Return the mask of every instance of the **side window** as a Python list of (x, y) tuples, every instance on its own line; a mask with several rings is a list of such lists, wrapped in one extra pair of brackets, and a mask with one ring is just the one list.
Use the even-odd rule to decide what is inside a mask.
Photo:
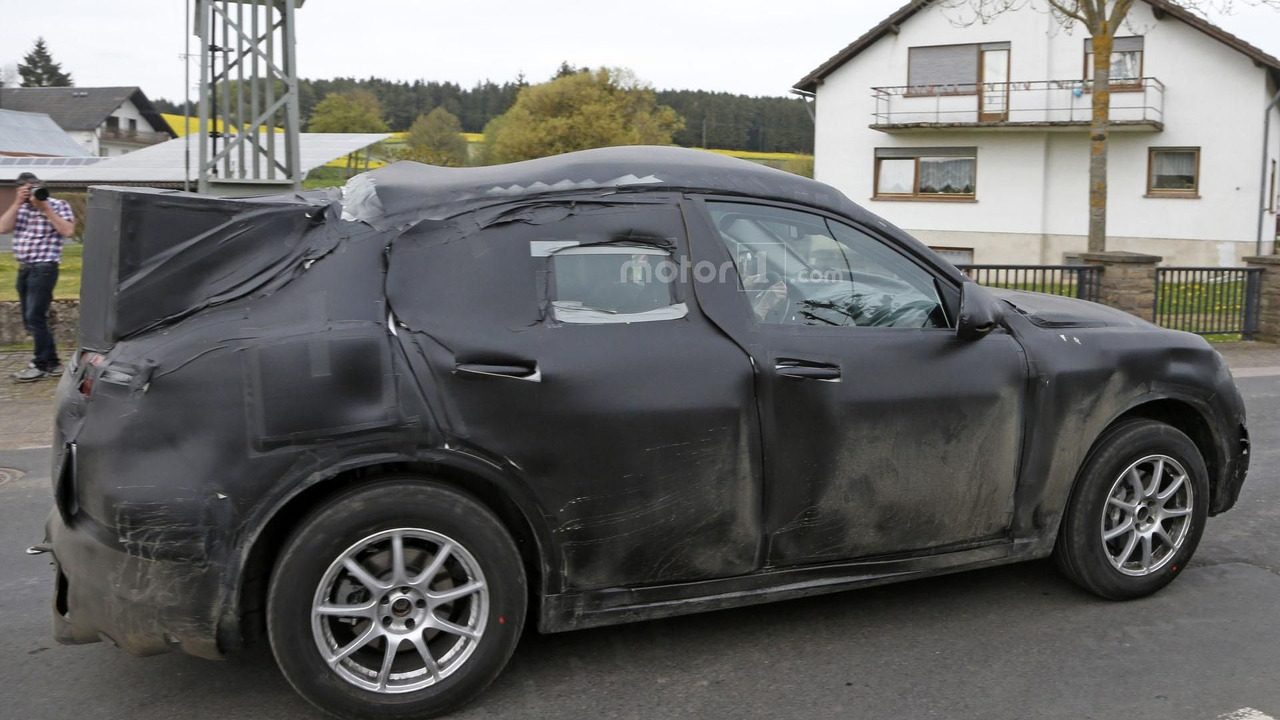
[(673, 283), (677, 276), (677, 267), (666, 250), (650, 247), (608, 244), (604, 245), (562, 247), (549, 252), (551, 273), (550, 294), (552, 316), (559, 322), (573, 324), (627, 323), (678, 319), (687, 315), (687, 306), (676, 301)]
[(809, 213), (779, 208), (732, 203), (708, 202), (707, 206), (720, 238), (734, 259), (744, 297), (758, 322), (770, 324), (920, 328), (948, 327), (948, 322), (932, 276), (892, 248), (853, 227)]

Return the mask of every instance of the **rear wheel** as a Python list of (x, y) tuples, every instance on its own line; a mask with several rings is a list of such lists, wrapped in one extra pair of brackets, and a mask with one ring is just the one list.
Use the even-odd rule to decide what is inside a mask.
[(275, 566), (268, 595), (268, 631), (277, 661), (292, 687), (320, 709), (345, 718), (392, 718), (429, 717), (451, 711), (473, 698), (496, 677), (509, 658), (521, 633), (527, 602), (523, 568), (517, 550), (500, 521), (476, 500), (446, 487), (413, 479), (392, 479), (339, 494), (310, 516), (292, 535)]
[(1055, 558), (1066, 575), (1086, 589), (1109, 599), (1129, 599), (1148, 595), (1168, 584), (1193, 556), (1206, 522), (1209, 497), (1208, 473), (1197, 447), (1186, 435), (1171, 426), (1151, 420), (1134, 420), (1119, 425), (1106, 433), (1091, 454), (1068, 504), (1055, 550)]

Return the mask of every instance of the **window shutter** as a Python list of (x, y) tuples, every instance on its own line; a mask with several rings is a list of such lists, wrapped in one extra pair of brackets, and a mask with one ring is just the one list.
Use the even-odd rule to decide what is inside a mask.
[(876, 158), (904, 158), (927, 157), (976, 157), (977, 147), (897, 147), (895, 148), (876, 148), (874, 152)]
[(908, 85), (915, 86), (946, 85), (973, 85), (977, 82), (978, 70), (978, 49), (976, 45), (951, 45), (949, 46), (917, 47), (909, 49)]
[[(1142, 51), (1144, 43), (1144, 36), (1132, 36), (1130, 37), (1118, 37), (1113, 39), (1113, 53), (1124, 52)], [(1084, 38), (1084, 53), (1092, 53), (1092, 38)]]

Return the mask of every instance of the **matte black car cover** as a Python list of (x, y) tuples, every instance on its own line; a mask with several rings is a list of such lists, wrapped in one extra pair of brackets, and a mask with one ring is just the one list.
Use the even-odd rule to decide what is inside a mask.
[(57, 507), (47, 526), (58, 562), (57, 633), (64, 642), (112, 641), (137, 654), (174, 648), (210, 658), (236, 648), (261, 620), (263, 584), (281, 540), (309, 502), (338, 485), (391, 469), (448, 478), (487, 502), (510, 528), (530, 568), (540, 628), (558, 630), (660, 615), (771, 598), (1046, 555), (1074, 479), (1094, 438), (1116, 418), (1135, 411), (1179, 421), (1200, 445), (1212, 476), (1212, 513), (1233, 505), (1247, 464), (1243, 406), (1218, 355), (1200, 337), (1168, 332), (1099, 305), (1007, 292), (1007, 326), (983, 341), (964, 343), (943, 332), (912, 356), (904, 333), (855, 350), (859, 382), (844, 383), (865, 412), (851, 415), (764, 380), (757, 370), (778, 354), (738, 311), (736, 289), (675, 281), (676, 321), (577, 325), (557, 320), (543, 246), (613, 244), (697, 257), (727, 258), (696, 208), (703, 198), (756, 199), (837, 216), (872, 233), (929, 269), (953, 318), (965, 276), (910, 237), (822, 183), (710, 153), (675, 148), (633, 147), (595, 150), (504, 166), (452, 170), (403, 162), (359, 176), (343, 187), (241, 201), (135, 188), (93, 188), (89, 198), (79, 353), (60, 384), (54, 473)]

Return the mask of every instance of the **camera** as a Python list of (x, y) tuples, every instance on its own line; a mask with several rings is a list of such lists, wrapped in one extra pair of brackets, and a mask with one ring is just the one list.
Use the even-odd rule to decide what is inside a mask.
[(33, 186), (30, 191), (32, 198), (42, 202), (48, 200), (50, 196), (50, 192), (48, 188), (43, 186)]

